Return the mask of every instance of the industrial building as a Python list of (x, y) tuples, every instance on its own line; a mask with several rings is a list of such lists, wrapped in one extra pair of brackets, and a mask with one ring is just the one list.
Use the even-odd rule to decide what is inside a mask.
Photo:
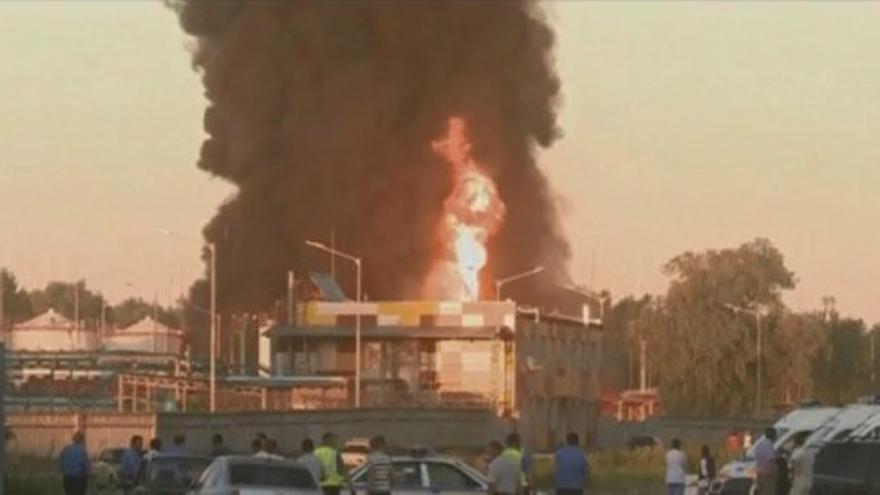
[[(517, 308), (515, 303), (507, 301), (454, 302), (432, 301), (356, 302), (333, 302), (313, 301), (296, 305), (296, 315), (289, 324), (272, 325), (262, 332), (260, 347), (260, 365), (278, 375), (355, 377), (355, 322), (360, 315), (362, 343), (361, 402), (364, 407), (486, 407), (510, 421), (531, 445), (539, 448), (557, 445), (567, 431), (576, 431), (588, 437), (593, 435), (599, 412), (598, 366), (601, 350), (601, 332), (585, 318), (550, 316)], [(349, 396), (357, 388), (350, 385)]]

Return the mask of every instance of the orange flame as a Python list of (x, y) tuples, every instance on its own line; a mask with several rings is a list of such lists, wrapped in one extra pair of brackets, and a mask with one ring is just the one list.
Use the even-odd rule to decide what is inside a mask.
[(437, 230), (443, 247), (441, 259), (436, 262), (426, 282), (425, 292), (428, 297), (447, 298), (466, 301), (476, 300), (480, 295), (480, 273), (488, 262), (487, 243), (500, 227), (505, 210), (494, 182), (481, 170), (481, 166), (471, 155), (471, 145), (467, 138), (465, 119), (454, 117), (449, 119), (447, 134), (445, 138), (432, 143), (433, 149), (453, 166), (453, 190), (444, 202), (444, 220)]

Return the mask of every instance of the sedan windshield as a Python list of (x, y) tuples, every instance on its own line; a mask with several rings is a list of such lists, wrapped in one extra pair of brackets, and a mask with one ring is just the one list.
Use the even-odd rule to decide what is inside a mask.
[(236, 486), (255, 486), (309, 489), (316, 488), (313, 478), (308, 470), (296, 466), (263, 464), (232, 464), (230, 468), (230, 484)]
[(195, 457), (191, 458), (185, 457), (158, 457), (150, 462), (150, 467), (147, 479), (149, 483), (180, 485), (187, 486), (193, 481), (199, 479), (203, 471), (207, 468), (212, 459)]

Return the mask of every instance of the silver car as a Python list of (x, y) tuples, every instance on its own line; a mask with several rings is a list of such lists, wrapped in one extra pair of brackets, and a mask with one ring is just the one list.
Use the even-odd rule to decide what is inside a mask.
[[(455, 495), (455, 494), (470, 495), (488, 493), (489, 482), (484, 475), (468, 465), (463, 461), (455, 458), (431, 455), (426, 457), (414, 456), (400, 456), (392, 457), (392, 492), (396, 495), (423, 495), (427, 492)], [(367, 465), (353, 471), (351, 476), (356, 492), (360, 495), (366, 494), (366, 475)]]
[(318, 483), (306, 466), (296, 462), (246, 456), (222, 456), (214, 460), (191, 490), (189, 495), (322, 495)]

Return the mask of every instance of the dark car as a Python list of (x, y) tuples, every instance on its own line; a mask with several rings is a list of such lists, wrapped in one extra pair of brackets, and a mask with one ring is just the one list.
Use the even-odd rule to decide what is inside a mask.
[(180, 454), (161, 454), (145, 462), (142, 474), (142, 481), (134, 493), (140, 495), (182, 495), (188, 492), (193, 483), (201, 477), (202, 473), (213, 461), (211, 457)]
[(632, 450), (639, 449), (647, 449), (651, 450), (661, 448), (663, 443), (656, 437), (648, 435), (637, 435), (630, 438), (627, 443), (627, 447)]

